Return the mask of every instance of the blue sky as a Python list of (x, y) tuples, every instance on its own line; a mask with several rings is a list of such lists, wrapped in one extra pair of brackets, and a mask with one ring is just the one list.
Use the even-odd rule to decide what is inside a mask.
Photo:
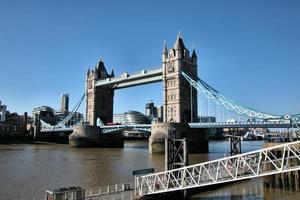
[[(300, 63), (300, 1), (295, 0), (281, 1), (270, 0), (236, 1), (231, 0), (167, 1), (102, 1), (98, 0), (80, 1), (53, 0), (43, 1), (0, 0), (0, 99), (12, 111), (20, 113), (26, 111), (31, 113), (34, 106), (48, 105), (58, 109), (61, 93), (69, 93), (71, 108), (84, 92), (85, 76), (88, 67), (93, 67), (102, 56), (109, 72), (113, 68), (116, 74), (126, 71), (135, 72), (146, 68), (160, 66), (163, 41), (166, 40), (168, 47), (173, 45), (179, 29), (182, 33), (186, 46), (191, 49), (194, 43), (198, 56), (198, 68), (200, 77), (228, 97), (236, 101), (263, 111), (280, 114), (291, 113), (300, 113), (300, 98), (299, 85)], [(115, 113), (122, 112), (132, 109), (144, 112), (145, 103), (151, 99), (157, 104), (162, 104), (162, 87), (160, 83), (115, 91)]]

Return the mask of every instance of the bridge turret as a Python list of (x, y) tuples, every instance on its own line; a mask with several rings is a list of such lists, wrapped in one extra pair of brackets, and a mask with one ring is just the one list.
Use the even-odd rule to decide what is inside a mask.
[(179, 33), (178, 35), (173, 48), (175, 51), (175, 55), (173, 55), (179, 59), (181, 59), (185, 57), (186, 51), (185, 45), (184, 45), (182, 37)]
[(184, 50), (185, 48), (185, 44), (184, 46), (182, 35), (179, 33), (177, 36), (174, 46), (174, 49), (177, 51)]
[(164, 41), (164, 45), (162, 55), (162, 61), (165, 62), (168, 57), (168, 52), (167, 48), (166, 41)]
[(97, 78), (100, 79), (104, 79), (108, 78), (108, 74), (103, 61), (101, 58), (100, 60), (95, 67), (95, 71), (97, 75)]

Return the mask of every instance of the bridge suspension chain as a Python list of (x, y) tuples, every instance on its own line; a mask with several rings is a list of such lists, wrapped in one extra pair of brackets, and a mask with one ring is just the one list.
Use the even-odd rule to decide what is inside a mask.
[(239, 115), (243, 115), (251, 118), (268, 119), (281, 119), (285, 116), (272, 114), (261, 112), (243, 105), (235, 103), (235, 102), (227, 98), (221, 94), (216, 90), (199, 78), (198, 77), (198, 82), (189, 77), (186, 73), (182, 72), (183, 77), (188, 81), (190, 85), (191, 85), (199, 92), (203, 93), (206, 98), (213, 101), (218, 105), (220, 106), (224, 106), (227, 110), (232, 111)]
[[(55, 125), (51, 125), (47, 123), (42, 120), (40, 120), (41, 124), (41, 128), (44, 129), (51, 129), (64, 128), (65, 126), (73, 116), (74, 116), (81, 105), (85, 97), (85, 94), (83, 94), (77, 103), (68, 115), (65, 117)], [(83, 119), (81, 119), (74, 125), (77, 125), (83, 122)]]
[(85, 92), (80, 99), (70, 113), (62, 120), (55, 125), (55, 128), (58, 128), (64, 126), (75, 114), (81, 105), (85, 97)]

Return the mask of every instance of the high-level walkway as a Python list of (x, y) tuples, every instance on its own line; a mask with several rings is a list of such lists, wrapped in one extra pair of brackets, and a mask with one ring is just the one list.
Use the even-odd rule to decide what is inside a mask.
[(136, 177), (136, 184), (137, 186), (136, 195), (141, 197), (156, 194), (183, 190), (200, 187), (230, 182), (259, 177), (292, 171), (300, 170), (300, 141), (296, 141), (275, 146), (259, 150), (237, 155), (189, 166), (167, 171)]
[(130, 74), (126, 72), (121, 74), (119, 77), (115, 77), (109, 78), (102, 80), (97, 80), (95, 84), (95, 86), (111, 86), (115, 89), (117, 89), (129, 87), (146, 84), (158, 82), (162, 82), (162, 68), (160, 65), (160, 67), (144, 70), (139, 71), (141, 72), (131, 73)]

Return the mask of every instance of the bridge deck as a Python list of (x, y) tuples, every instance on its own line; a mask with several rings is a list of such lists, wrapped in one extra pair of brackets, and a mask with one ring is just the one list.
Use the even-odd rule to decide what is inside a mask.
[(193, 128), (289, 128), (293, 127), (293, 126), (289, 120), (286, 120), (282, 121), (267, 121), (247, 122), (215, 122), (207, 123), (209, 122), (203, 123), (189, 123), (190, 127)]
[[(295, 124), (290, 124), (292, 123), (288, 120), (284, 120), (286, 121), (268, 121), (246, 122), (222, 122), (200, 123), (189, 123), (190, 128), (294, 128)], [(116, 130), (123, 129), (131, 129), (138, 130), (151, 131), (151, 124), (134, 124), (130, 125), (114, 125), (106, 126), (104, 125), (100, 127), (103, 131), (105, 133), (109, 133)], [(53, 126), (42, 126), (41, 132), (53, 132), (66, 131), (70, 131), (74, 128), (70, 127), (64, 127), (56, 128)], [(297, 125), (300, 126), (299, 122)]]

